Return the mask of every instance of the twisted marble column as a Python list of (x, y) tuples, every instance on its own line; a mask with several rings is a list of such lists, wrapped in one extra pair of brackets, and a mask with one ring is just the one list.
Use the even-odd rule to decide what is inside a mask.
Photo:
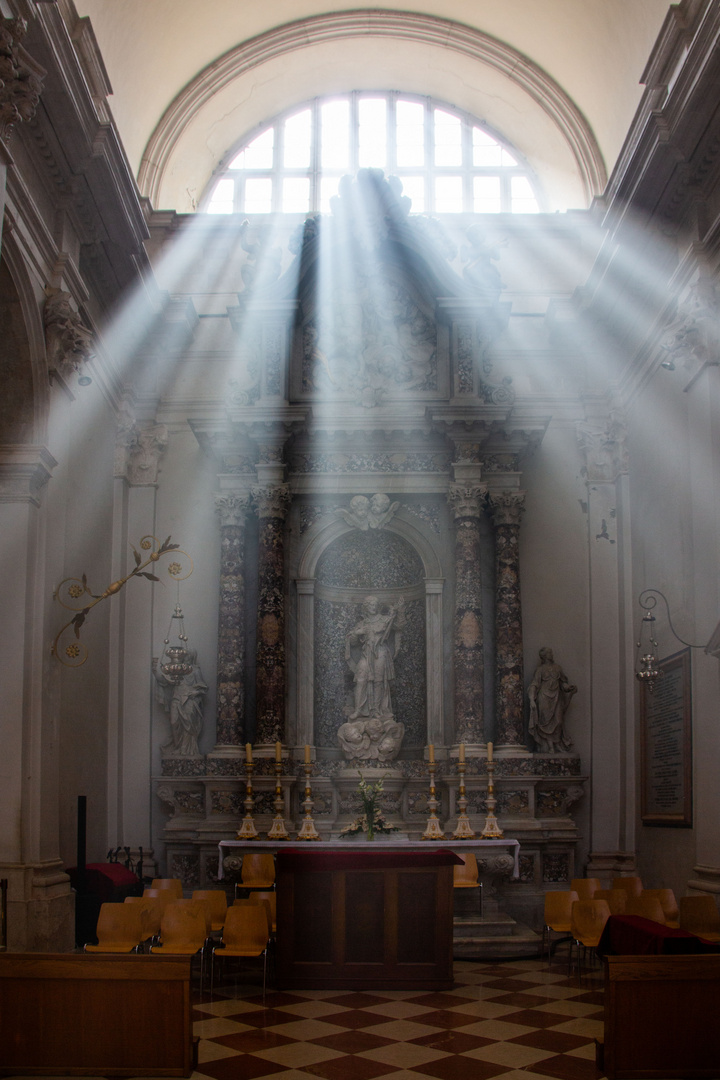
[(223, 493), (216, 496), (216, 508), (220, 516), (221, 541), (217, 687), (217, 731), (216, 738), (218, 746), (245, 746), (245, 690), (244, 686), (246, 629), (245, 620), (245, 529), (249, 498), (246, 494)]
[(257, 720), (255, 741), (259, 744), (272, 744), (285, 741), (285, 708), (286, 674), (284, 573), (284, 548), (283, 525), (291, 500), (289, 485), (280, 484), (270, 487), (255, 487), (252, 492), (259, 519), (257, 646), (256, 655), (256, 708)]
[(455, 684), (455, 741), (476, 744), (483, 741), (484, 725), (484, 681), (480, 521), (481, 501), (487, 493), (487, 485), (481, 484), (451, 483), (448, 493), (448, 501), (454, 516), (456, 530), (455, 547), (455, 570), (456, 574), (453, 653)]
[(495, 623), (496, 639), (496, 724), (495, 741), (502, 746), (525, 747), (524, 722), (523, 648), (519, 566), (519, 532), (521, 515), (524, 510), (525, 493), (520, 491), (491, 493), (489, 501), (495, 532), (495, 561), (496, 583)]

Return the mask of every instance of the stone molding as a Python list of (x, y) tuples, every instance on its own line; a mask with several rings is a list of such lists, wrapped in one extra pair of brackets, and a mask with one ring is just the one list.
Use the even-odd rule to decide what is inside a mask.
[(44, 446), (18, 445), (0, 447), (0, 503), (29, 502), (39, 507), (41, 492), (51, 477), (57, 462)]
[(283, 25), (242, 43), (209, 65), (181, 91), (167, 109), (148, 141), (138, 173), (138, 188), (156, 205), (161, 205), (161, 189), (174, 152), (187, 130), (209, 99), (242, 75), (273, 59), (316, 44), (366, 37), (397, 39), (453, 51), (491, 68), (513, 81), (538, 105), (558, 129), (572, 153), (585, 189), (587, 202), (604, 191), (607, 177), (602, 155), (590, 127), (581, 112), (559, 85), (529, 59), (504, 43), (464, 24), (428, 15), (396, 11), (375, 11), (367, 9), (314, 16)]

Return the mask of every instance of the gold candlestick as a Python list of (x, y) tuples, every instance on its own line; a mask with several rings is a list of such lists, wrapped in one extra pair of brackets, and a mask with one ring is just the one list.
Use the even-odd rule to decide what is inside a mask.
[(236, 835), (236, 839), (243, 840), (252, 840), (259, 839), (260, 835), (255, 826), (253, 818), (253, 803), (252, 772), (255, 764), (250, 760), (246, 760), (245, 764), (246, 774), (246, 796), (244, 800), (245, 814), (241, 826)]
[(445, 840), (445, 835), (441, 829), (437, 816), (437, 810), (439, 803), (436, 797), (435, 780), (435, 773), (436, 765), (434, 761), (434, 754), (431, 753), (431, 758), (428, 762), (428, 768), (430, 776), (430, 793), (428, 801), (429, 815), (426, 828), (420, 839), (423, 840)]
[(483, 839), (500, 839), (504, 838), (504, 833), (500, 828), (494, 813), (496, 802), (494, 795), (494, 788), (493, 777), (495, 765), (493, 759), (493, 744), (488, 742), (488, 753), (487, 764), (488, 784), (486, 804), (488, 812), (486, 817), (485, 824), (481, 837)]
[(283, 815), (284, 807), (284, 801), (281, 782), (282, 768), (282, 761), (276, 759), (275, 766), (275, 776), (276, 780), (274, 805), (276, 811), (270, 831), (266, 834), (268, 839), (281, 841), (290, 840), (291, 838), (285, 827), (285, 823)]
[(310, 777), (312, 769), (312, 762), (308, 760), (309, 756), (306, 749), (306, 760), (303, 765), (305, 773), (305, 796), (302, 806), (305, 813), (301, 828), (297, 836), (297, 840), (312, 841), (318, 841), (322, 839), (315, 827), (312, 816), (312, 811), (314, 804), (312, 797), (312, 791), (310, 781)]
[(459, 784), (459, 796), (458, 803), (459, 809), (458, 820), (456, 829), (452, 835), (453, 839), (463, 840), (464, 839), (472, 839), (476, 837), (476, 833), (472, 830), (470, 821), (466, 811), (468, 803), (465, 792), (465, 774), (466, 766), (464, 760), (458, 760)]

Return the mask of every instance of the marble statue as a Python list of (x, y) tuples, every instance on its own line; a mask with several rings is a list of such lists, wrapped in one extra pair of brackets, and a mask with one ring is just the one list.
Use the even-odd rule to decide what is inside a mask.
[(541, 752), (550, 753), (560, 751), (569, 751), (572, 747), (572, 742), (564, 731), (564, 716), (577, 687), (569, 682), (562, 669), (554, 660), (552, 649), (545, 647), (539, 650), (540, 664), (537, 668), (528, 689), (530, 708), (529, 731)]
[(385, 605), (386, 610), (382, 612), (379, 598), (371, 594), (363, 601), (363, 613), (360, 620), (346, 636), (345, 657), (354, 675), (354, 709), (347, 719), (355, 720), (361, 717), (393, 718), (390, 684), (394, 678), (394, 658), (401, 647), (401, 630), (405, 620), (404, 603), (401, 598), (397, 605)]
[(399, 752), (404, 734), (404, 725), (389, 718), (383, 719), (376, 717), (365, 720), (348, 721), (341, 725), (338, 731), (338, 741), (346, 759), (389, 761), (394, 759)]
[(178, 684), (168, 680), (157, 663), (153, 661), (153, 674), (157, 683), (157, 695), (162, 705), (169, 714), (171, 733), (171, 740), (160, 748), (163, 754), (184, 757), (199, 756), (198, 738), (201, 732), (203, 724), (204, 702), (208, 689), (197, 661), (197, 654), (195, 650), (188, 650), (188, 661), (193, 667)]

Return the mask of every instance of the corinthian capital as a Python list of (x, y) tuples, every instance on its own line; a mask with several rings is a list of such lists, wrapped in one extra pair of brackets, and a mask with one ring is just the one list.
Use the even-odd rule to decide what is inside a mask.
[(215, 507), (219, 515), (221, 528), (235, 526), (244, 526), (247, 512), (250, 502), (249, 496), (236, 493), (215, 493)]
[(45, 70), (35, 63), (20, 43), (27, 30), (27, 25), (24, 19), (0, 19), (0, 137), (6, 137), (12, 130), (16, 123), (32, 119), (39, 101)]
[(252, 487), (252, 496), (258, 515), (259, 519), (275, 518), (283, 520), (288, 512), (291, 502), (291, 494), (289, 484), (280, 484), (269, 487), (256, 486)]
[(481, 483), (476, 484), (470, 483), (451, 483), (448, 490), (448, 502), (456, 520), (469, 517), (479, 518), (481, 513), (481, 502), (487, 494), (487, 484)]
[(489, 504), (495, 526), (506, 525), (520, 525), (521, 516), (524, 511), (525, 491), (502, 491), (492, 493), (489, 498)]

